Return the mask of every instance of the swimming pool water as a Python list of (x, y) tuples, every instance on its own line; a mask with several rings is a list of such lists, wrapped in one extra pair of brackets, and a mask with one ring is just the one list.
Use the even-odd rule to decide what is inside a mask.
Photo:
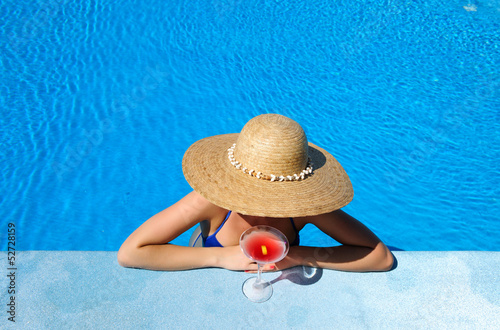
[[(390, 247), (406, 250), (499, 250), (500, 242), (500, 134), (500, 1), (490, 1), (372, 1), (166, 1), (153, 3), (136, 1), (83, 1), (49, 0), (18, 2), (7, 0), (0, 3), (0, 112), (1, 173), (0, 196), (0, 249), (6, 250), (7, 223), (17, 225), (17, 250), (117, 250), (124, 239), (145, 220), (191, 191), (182, 175), (181, 156), (191, 143), (205, 136), (239, 131), (247, 120), (260, 113), (277, 112), (301, 122), (310, 141), (330, 151), (343, 165), (354, 184), (355, 198), (345, 209), (372, 228)], [(328, 245), (332, 241), (308, 226), (302, 244)], [(174, 241), (186, 245), (188, 233)]]

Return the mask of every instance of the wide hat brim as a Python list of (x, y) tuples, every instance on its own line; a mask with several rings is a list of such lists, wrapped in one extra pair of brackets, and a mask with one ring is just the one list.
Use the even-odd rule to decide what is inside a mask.
[(233, 133), (208, 137), (198, 141), (189, 147), (184, 156), (182, 164), (184, 175), (187, 181), (195, 191), (212, 203), (227, 210), (248, 215), (268, 217), (297, 217), (310, 216), (327, 213), (341, 208), (348, 204), (353, 198), (353, 192), (352, 185), (347, 174), (338, 161), (330, 153), (315, 145), (310, 142), (308, 152), (313, 164), (314, 172), (303, 180), (293, 181), (273, 182), (253, 177), (234, 167), (228, 159), (228, 150), (237, 140), (239, 133)]

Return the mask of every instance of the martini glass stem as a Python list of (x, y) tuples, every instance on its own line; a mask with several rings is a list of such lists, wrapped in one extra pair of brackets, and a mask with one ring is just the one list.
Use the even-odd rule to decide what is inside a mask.
[(261, 266), (259, 262), (258, 264), (258, 270), (257, 279), (255, 283), (258, 284), (260, 284), (262, 282), (261, 277)]

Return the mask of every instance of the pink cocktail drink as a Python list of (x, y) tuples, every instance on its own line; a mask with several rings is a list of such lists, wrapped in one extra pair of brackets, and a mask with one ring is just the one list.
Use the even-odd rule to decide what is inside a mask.
[(248, 255), (251, 259), (261, 264), (273, 263), (282, 259), (286, 250), (286, 242), (270, 232), (262, 231), (255, 231), (246, 236), (242, 243), (242, 248)]
[(262, 280), (261, 275), (261, 267), (268, 263), (274, 263), (280, 261), (287, 255), (289, 247), (288, 241), (285, 235), (275, 228), (264, 225), (258, 225), (250, 228), (243, 232), (240, 238), (240, 247), (246, 256), (257, 263), (257, 277), (250, 278), (245, 281), (242, 288), (243, 292), (248, 299), (255, 302), (262, 302), (267, 300), (271, 297), (273, 290), (270, 282)]

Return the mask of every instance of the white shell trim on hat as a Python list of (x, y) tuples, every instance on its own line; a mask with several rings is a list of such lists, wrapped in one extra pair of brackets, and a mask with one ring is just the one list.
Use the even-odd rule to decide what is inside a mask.
[(228, 150), (228, 156), (229, 160), (233, 166), (247, 174), (251, 175), (250, 176), (271, 181), (294, 181), (303, 180), (305, 177), (313, 172), (313, 165), (310, 158), (308, 159), (307, 167), (303, 171), (298, 174), (289, 175), (285, 176), (281, 175), (282, 176), (278, 176), (271, 174), (263, 174), (260, 172), (245, 167), (244, 168), (242, 164), (235, 160), (234, 155), (234, 150), (237, 144), (233, 144)]

